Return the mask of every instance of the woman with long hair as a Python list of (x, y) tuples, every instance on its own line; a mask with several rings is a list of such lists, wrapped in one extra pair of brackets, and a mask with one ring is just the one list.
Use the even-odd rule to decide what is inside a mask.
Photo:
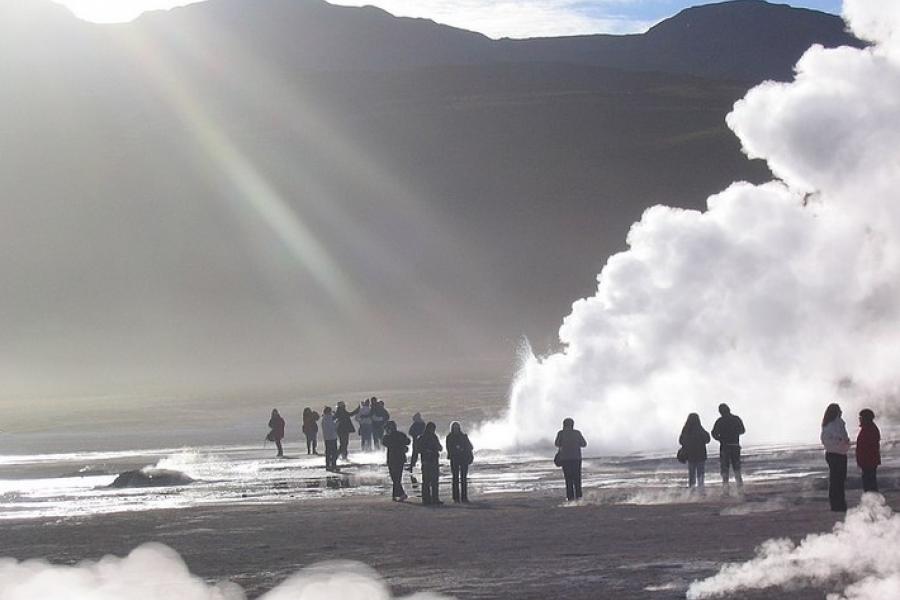
[(285, 437), (285, 421), (280, 415), (277, 409), (273, 409), (271, 415), (268, 425), (270, 429), (267, 439), (275, 443), (277, 450), (277, 457), (282, 459), (283, 455), (282, 439)]
[(444, 441), (451, 467), (452, 479), (452, 496), (455, 503), (468, 503), (467, 478), (469, 465), (474, 461), (473, 446), (468, 437), (462, 430), (459, 422), (454, 421), (451, 425), (451, 430)]
[(820, 438), (826, 452), (825, 456), (829, 469), (829, 499), (831, 510), (837, 512), (846, 512), (847, 508), (845, 493), (845, 484), (847, 473), (847, 457), (850, 447), (850, 442), (844, 421), (841, 417), (842, 411), (837, 404), (833, 403), (828, 405), (823, 417), (821, 434)]
[(710, 434), (703, 428), (698, 413), (689, 413), (679, 438), (679, 443), (683, 449), (683, 454), (688, 466), (688, 481), (690, 489), (695, 486), (700, 490), (704, 490), (705, 480), (705, 463), (707, 459), (707, 445), (710, 441)]

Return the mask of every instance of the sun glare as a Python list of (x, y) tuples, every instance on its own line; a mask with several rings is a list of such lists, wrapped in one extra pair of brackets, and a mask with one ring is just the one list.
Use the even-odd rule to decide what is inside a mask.
[(57, 2), (66, 6), (78, 17), (85, 20), (98, 23), (108, 23), (127, 22), (133, 20), (146, 11), (164, 9), (168, 9), (193, 3), (202, 0), (56, 0)]

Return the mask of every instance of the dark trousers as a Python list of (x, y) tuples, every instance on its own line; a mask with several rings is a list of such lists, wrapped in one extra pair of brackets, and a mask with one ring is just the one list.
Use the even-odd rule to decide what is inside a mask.
[(335, 469), (336, 467), (338, 452), (337, 440), (329, 440), (325, 439), (325, 455), (326, 469), (331, 470)]
[(574, 460), (561, 460), (562, 466), (565, 479), (567, 499), (571, 501), (582, 497), (581, 477), (581, 470), (582, 462), (579, 458)]
[(848, 509), (845, 496), (845, 484), (847, 473), (847, 455), (835, 453), (826, 452), (826, 461), (829, 467), (829, 497), (830, 507), (832, 511), (844, 512)]
[(306, 441), (308, 454), (315, 454), (317, 447), (317, 439), (316, 434), (306, 434)]
[(430, 462), (422, 461), (421, 465), (422, 473), (422, 500), (423, 504), (437, 504), (439, 501), (439, 464), (436, 462)]
[(741, 470), (741, 447), (736, 444), (722, 444), (720, 447), (720, 469), (723, 485), (727, 486), (729, 482), (729, 471), (733, 469), (734, 478), (736, 483), (739, 488), (743, 485)]
[(406, 496), (402, 483), (402, 476), (403, 472), (404, 462), (396, 462), (388, 463), (389, 472), (393, 485), (392, 498), (402, 498)]
[(869, 469), (862, 469), (862, 483), (864, 492), (878, 492), (878, 489), (876, 473), (877, 467)]
[(346, 461), (348, 457), (349, 441), (349, 432), (338, 432), (339, 442), (339, 447), (338, 454)]
[(454, 502), (467, 502), (467, 481), (468, 463), (460, 461), (455, 461), (451, 460), (452, 484), (452, 496)]
[(274, 441), (277, 449), (277, 456), (282, 458), (283, 454), (283, 448), (282, 444), (281, 439), (276, 438)]

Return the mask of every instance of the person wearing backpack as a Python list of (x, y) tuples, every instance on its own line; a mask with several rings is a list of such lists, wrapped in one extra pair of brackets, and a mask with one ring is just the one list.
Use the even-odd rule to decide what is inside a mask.
[(455, 503), (468, 503), (467, 480), (468, 467), (474, 460), (473, 447), (467, 435), (462, 430), (459, 422), (452, 422), (450, 433), (446, 436), (445, 445), (451, 467), (452, 477), (452, 496)]

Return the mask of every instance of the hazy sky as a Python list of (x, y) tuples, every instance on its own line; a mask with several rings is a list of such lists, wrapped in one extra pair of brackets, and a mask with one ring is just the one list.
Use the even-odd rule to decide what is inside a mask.
[[(333, 4), (353, 6), (375, 5), (399, 16), (431, 18), (439, 22), (487, 34), (492, 37), (526, 37), (599, 33), (627, 33), (643, 31), (656, 22), (688, 6), (713, 3), (709, 0), (415, 0), (334, 0)], [(57, 0), (85, 19), (104, 22), (127, 21), (135, 18), (145, 10), (170, 8), (203, 0)], [(795, 0), (787, 4), (835, 13), (840, 13), (841, 0)]]

